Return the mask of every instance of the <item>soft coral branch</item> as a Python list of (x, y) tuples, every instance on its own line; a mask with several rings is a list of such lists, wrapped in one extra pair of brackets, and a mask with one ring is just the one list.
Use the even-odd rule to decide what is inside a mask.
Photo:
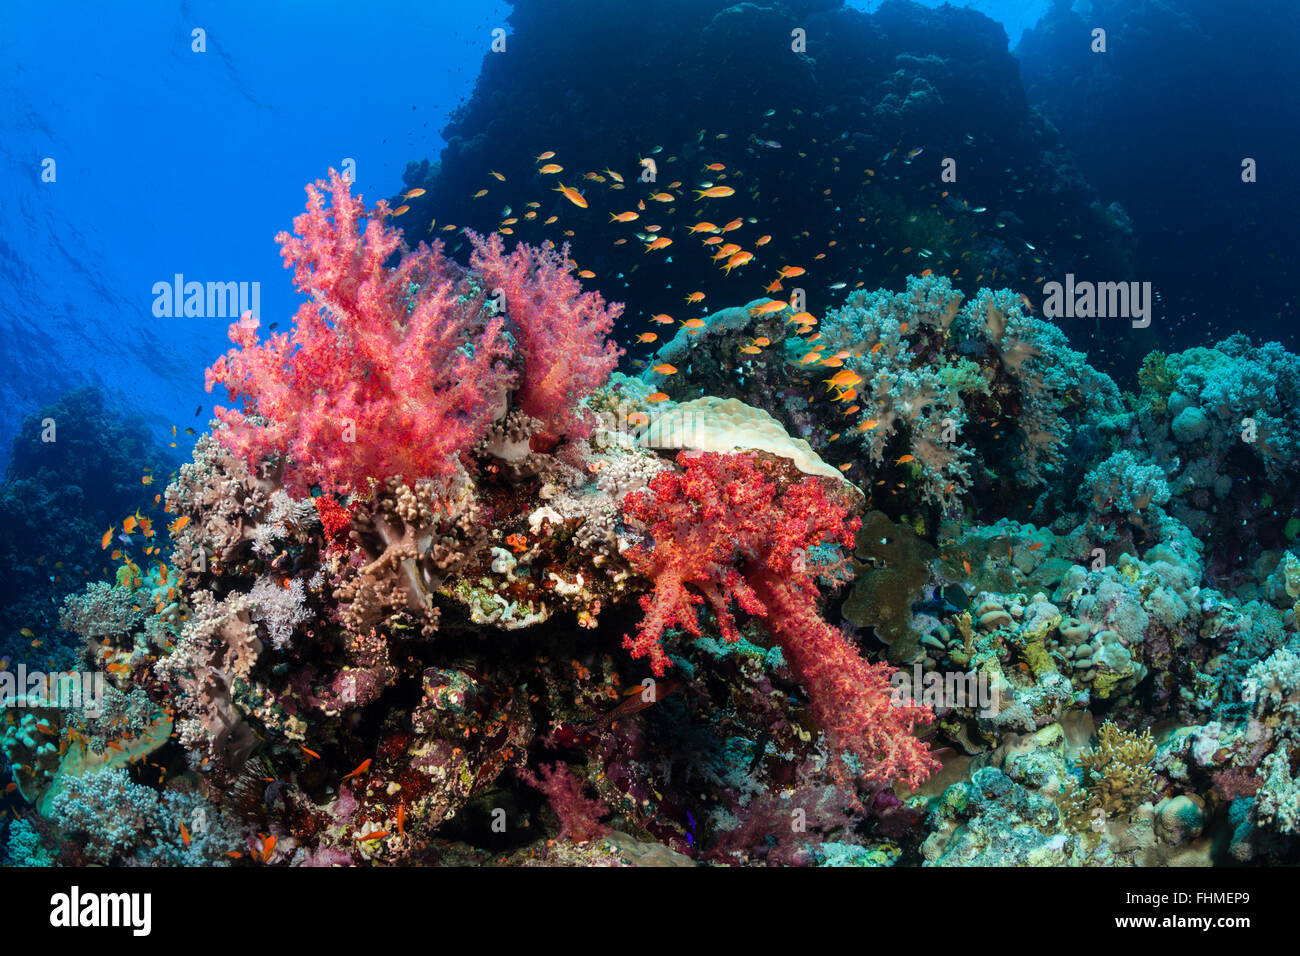
[(312, 297), (298, 308), (293, 331), (258, 342), (256, 320), (247, 314), (229, 330), (236, 347), (207, 370), (207, 388), (223, 383), (234, 399), (246, 398), (253, 417), (218, 407), (217, 416), (229, 426), (219, 434), (226, 445), (254, 463), (270, 454), (286, 455), (285, 485), (298, 494), (317, 483), (327, 491), (365, 491), (368, 479), (432, 477), (449, 474), (502, 408), (513, 377), (503, 360), (510, 354), (503, 318), (491, 316), (459, 267), (442, 255), (441, 243), (402, 252), (395, 266), (385, 264), (402, 249), (401, 233), (387, 224), (388, 206), (382, 200), (367, 214), (360, 198), (351, 196), (349, 182), (330, 169), (329, 179), (308, 186), (308, 210), (294, 220), (294, 234), (277, 235), (286, 267), (293, 267), (296, 288)]
[(645, 615), (637, 636), (624, 641), (635, 657), (648, 656), (655, 674), (662, 675), (670, 663), (661, 643), (666, 629), (675, 626), (699, 636), (698, 606), (708, 604), (724, 640), (735, 642), (740, 636), (732, 609), (733, 602), (758, 619), (780, 645), (787, 662), (808, 693), (811, 708), (834, 752), (836, 774), (879, 786), (897, 781), (915, 787), (937, 767), (937, 761), (913, 734), (914, 727), (933, 719), (930, 710), (893, 698), (890, 683), (892, 667), (866, 662), (848, 640), (818, 614), (817, 563), (811, 556), (820, 545), (852, 546), (858, 520), (846, 521), (846, 508), (828, 499), (819, 479), (791, 480), (776, 462), (750, 454), (683, 454), (677, 459), (683, 471), (660, 473), (646, 490), (629, 495), (623, 504), (626, 520), (645, 529), (648, 538), (625, 552), (632, 566), (654, 581), (654, 592), (641, 598)]
[(606, 381), (616, 367), (621, 350), (607, 338), (623, 308), (619, 303), (607, 305), (598, 293), (582, 291), (566, 246), (558, 252), (549, 241), (538, 248), (520, 243), (511, 254), (505, 255), (501, 236), (495, 233), (487, 237), (465, 230), (475, 249), (469, 261), (494, 296), (499, 290), (525, 363), (515, 403), (527, 414), (543, 422), (547, 434), (553, 439), (561, 436), (586, 437), (591, 427), (578, 416), (579, 401)]

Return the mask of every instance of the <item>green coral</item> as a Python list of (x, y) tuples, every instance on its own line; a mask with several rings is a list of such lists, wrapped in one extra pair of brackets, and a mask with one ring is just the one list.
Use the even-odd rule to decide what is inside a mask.
[(881, 511), (867, 513), (857, 534), (854, 565), (857, 578), (843, 608), (843, 615), (857, 625), (873, 627), (881, 640), (890, 645), (889, 658), (896, 663), (910, 659), (918, 649), (921, 636), (911, 627), (912, 605), (920, 596), (929, 574), (929, 562), (937, 556), (937, 550), (906, 524), (895, 524)]

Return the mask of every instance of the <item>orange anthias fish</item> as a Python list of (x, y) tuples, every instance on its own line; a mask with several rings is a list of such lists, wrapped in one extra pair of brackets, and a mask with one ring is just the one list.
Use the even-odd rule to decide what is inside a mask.
[(550, 159), (556, 155), (554, 151), (549, 151), (549, 150), (542, 153), (535, 158), (538, 162)]
[(409, 211), (409, 205), (404, 204), (391, 211), (391, 215), (395, 217), (400, 216)]
[(673, 240), (668, 237), (659, 237), (646, 244), (646, 252), (655, 251), (665, 248), (672, 244)]
[(116, 526), (111, 526), (103, 535), (101, 539), (101, 550), (106, 550), (112, 541), (113, 533), (116, 529)]
[(750, 310), (750, 315), (756, 317), (783, 311), (789, 308), (789, 304), (781, 300), (773, 299), (756, 306)]
[(576, 206), (580, 208), (588, 208), (587, 200), (575, 189), (560, 184), (554, 191), (561, 192), (563, 196)]
[(179, 823), (180, 832), (183, 844), (187, 849), (190, 845), (191, 837), (183, 822)]
[(629, 222), (639, 218), (639, 214), (634, 211), (626, 211), (618, 214), (611, 214), (611, 222)]
[(737, 268), (746, 264), (753, 260), (753, 253), (743, 250), (736, 253), (730, 257), (724, 267), (724, 271), (729, 274), (731, 270)]
[(651, 343), (657, 340), (658, 337), (656, 333), (651, 332), (647, 332), (639, 335), (635, 341), (639, 344)]
[(410, 190), (403, 195), (403, 199), (410, 199), (417, 198), (426, 194), (426, 190), (423, 188), (415, 188)]
[(782, 278), (793, 278), (805, 274), (806, 270), (804, 268), (795, 266), (783, 266), (780, 270), (780, 274)]
[(650, 317), (652, 321), (662, 325), (671, 325), (676, 321), (672, 316), (665, 314), (657, 314)]
[(396, 824), (399, 835), (404, 835), (405, 804), (401, 803), (399, 806), (396, 817)]
[(367, 758), (353, 771), (341, 779), (346, 780), (359, 776), (364, 773), (370, 768), (371, 762), (371, 758)]
[(863, 377), (850, 369), (843, 369), (830, 377), (824, 380), (828, 385), (828, 390), (833, 389), (841, 389), (853, 387), (863, 382)]
[(385, 838), (389, 836), (389, 832), (385, 830), (378, 830), (366, 834), (357, 838), (360, 842), (364, 842), (379, 839)]
[(697, 291), (689, 294), (685, 300), (688, 304), (694, 304), (703, 301), (705, 298), (705, 294), (701, 291)]
[(263, 838), (262, 845), (261, 859), (263, 863), (269, 862), (275, 848), (278, 838), (274, 835)]
[(724, 198), (734, 195), (735, 191), (732, 187), (724, 186), (713, 186), (708, 188), (697, 191), (697, 199), (704, 198)]
[(911, 462), (915, 460), (915, 456), (911, 454), (906, 454), (895, 460), (895, 465), (899, 465)]
[(661, 392), (656, 392), (647, 396), (646, 401), (653, 404), (669, 400), (669, 396), (665, 393)]
[(677, 373), (678, 369), (670, 363), (663, 363), (652, 367), (651, 371), (664, 375), (672, 375)]
[(562, 171), (563, 167), (557, 164), (548, 164), (541, 167), (538, 171), (542, 174), (555, 174)]
[(683, 322), (682, 326), (688, 330), (697, 330), (705, 327), (706, 323), (702, 318), (693, 318)]

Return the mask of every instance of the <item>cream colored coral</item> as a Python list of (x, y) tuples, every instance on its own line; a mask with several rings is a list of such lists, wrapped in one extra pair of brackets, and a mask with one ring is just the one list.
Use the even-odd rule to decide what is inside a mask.
[(671, 449), (723, 453), (745, 450), (763, 451), (789, 460), (803, 473), (837, 480), (858, 491), (838, 470), (821, 459), (806, 441), (790, 436), (780, 422), (763, 410), (748, 405), (736, 399), (723, 399), (707, 396), (678, 404), (655, 417), (638, 441), (646, 447), (662, 450)]

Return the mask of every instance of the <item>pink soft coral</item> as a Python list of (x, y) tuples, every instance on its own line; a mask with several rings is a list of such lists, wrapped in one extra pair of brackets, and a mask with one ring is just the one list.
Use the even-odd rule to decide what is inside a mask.
[(206, 372), (207, 389), (222, 382), (234, 398), (248, 398), (251, 417), (218, 407), (217, 415), (229, 427), (218, 434), (228, 447), (254, 462), (269, 454), (285, 454), (285, 486), (299, 495), (316, 483), (326, 491), (366, 491), (368, 478), (443, 476), (455, 470), (457, 457), (472, 447), (504, 404), (513, 376), (503, 361), (510, 354), (503, 317), (491, 315), (480, 294), (472, 294), (462, 270), (442, 255), (441, 243), (403, 252), (395, 266), (385, 265), (402, 247), (402, 233), (387, 224), (388, 205), (382, 200), (367, 214), (360, 198), (351, 196), (349, 182), (330, 169), (328, 180), (307, 186), (308, 210), (294, 220), (294, 235), (277, 235), (286, 267), (293, 267), (296, 288), (312, 297), (299, 307), (291, 335), (278, 333), (259, 344), (256, 319), (247, 314), (230, 328), (230, 338), (237, 346)]
[(817, 571), (827, 569), (811, 556), (820, 545), (852, 546), (858, 520), (846, 521), (846, 508), (829, 500), (820, 479), (791, 480), (786, 465), (751, 454), (682, 454), (677, 461), (684, 471), (659, 473), (646, 491), (630, 494), (623, 504), (626, 519), (645, 528), (650, 540), (633, 546), (625, 554), (635, 569), (654, 580), (654, 592), (640, 599), (645, 615), (637, 637), (624, 640), (634, 657), (649, 656), (654, 673), (661, 676), (670, 663), (661, 644), (665, 628), (678, 627), (699, 636), (698, 605), (708, 603), (723, 639), (734, 642), (740, 638), (731, 602), (758, 618), (781, 647), (783, 656), (808, 693), (811, 710), (834, 750), (836, 775), (879, 787), (897, 781), (914, 788), (939, 766), (937, 761), (913, 734), (914, 727), (933, 719), (930, 710), (893, 697), (890, 680), (892, 667), (866, 662), (843, 634), (825, 622), (818, 612)]
[(617, 365), (620, 351), (607, 337), (622, 309), (622, 304), (606, 304), (598, 292), (583, 293), (566, 246), (558, 253), (550, 241), (537, 248), (522, 243), (508, 256), (504, 254), (502, 238), (494, 233), (486, 238), (466, 229), (474, 248), (469, 265), (480, 274), (490, 296), (501, 294), (524, 364), (515, 403), (526, 413), (542, 422), (544, 435), (553, 441), (562, 436), (587, 437), (591, 427), (578, 416), (579, 401), (606, 381)]

